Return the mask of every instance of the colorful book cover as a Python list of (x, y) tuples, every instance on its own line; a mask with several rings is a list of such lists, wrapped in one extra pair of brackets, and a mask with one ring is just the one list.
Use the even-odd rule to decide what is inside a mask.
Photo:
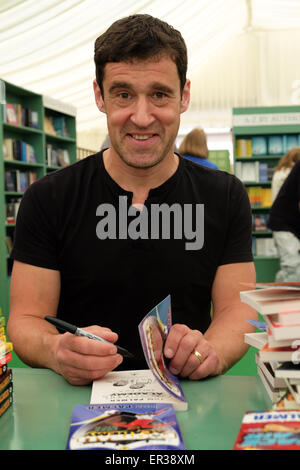
[(253, 136), (252, 139), (252, 152), (253, 156), (258, 156), (267, 155), (267, 141), (266, 137), (262, 136)]
[(284, 147), (283, 136), (279, 135), (272, 135), (274, 136), (269, 136), (268, 141), (268, 153), (271, 155), (280, 155), (284, 154)]
[(267, 411), (249, 412), (245, 414), (237, 437), (232, 450), (300, 450), (300, 410), (290, 411), (283, 410), (279, 412), (271, 410)]
[(166, 366), (163, 354), (163, 346), (172, 324), (171, 311), (171, 302), (170, 295), (148, 313), (141, 322), (139, 326), (140, 337), (144, 353), (149, 369), (143, 370), (111, 371), (102, 378), (93, 381), (90, 403), (94, 404), (101, 403), (141, 403), (168, 403), (173, 405), (176, 411), (184, 411), (188, 409), (188, 404), (185, 398), (178, 378), (170, 373)]
[(153, 449), (158, 450), (163, 450), (186, 449), (183, 442), (182, 437), (173, 406), (169, 404), (137, 404), (110, 404), (78, 405), (74, 407), (67, 444), (67, 450), (149, 450)]
[(164, 344), (172, 324), (171, 305), (171, 299), (170, 295), (152, 309), (144, 318), (139, 325), (139, 331), (145, 357), (148, 365), (155, 377), (163, 388), (172, 395), (183, 402), (187, 403), (177, 377), (170, 373), (166, 365), (163, 353)]

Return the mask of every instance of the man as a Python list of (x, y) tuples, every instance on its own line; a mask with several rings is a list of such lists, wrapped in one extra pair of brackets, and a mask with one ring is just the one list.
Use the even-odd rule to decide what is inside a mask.
[[(247, 349), (244, 343), (244, 333), (252, 330), (247, 320), (257, 316), (253, 309), (240, 303), (239, 292), (245, 283), (256, 282), (251, 250), (251, 219), (249, 201), (242, 185), (234, 176), (201, 167), (173, 153), (181, 115), (189, 106), (190, 82), (186, 79), (187, 57), (185, 44), (180, 34), (166, 23), (147, 15), (135, 15), (115, 22), (95, 43), (96, 80), (94, 86), (96, 103), (100, 111), (106, 114), (111, 147), (44, 178), (32, 185), (25, 194), (19, 212), (13, 253), (14, 261), (11, 284), (11, 308), (7, 332), (22, 360), (33, 366), (50, 368), (61, 374), (72, 384), (86, 384), (121, 365), (123, 369), (146, 368), (138, 334), (138, 324), (147, 313), (167, 295), (171, 294), (173, 325), (164, 346), (164, 352), (171, 373), (194, 380), (222, 373), (240, 359)], [(70, 322), (127, 349), (135, 355), (134, 359), (121, 358), (113, 344), (98, 342), (67, 333), (59, 335), (55, 328), (44, 320), (44, 315), (52, 315)], [(210, 319), (211, 299), (213, 304), (213, 320)]]
[(289, 282), (300, 281), (300, 161), (297, 161), (282, 186), (271, 208), (268, 223), (268, 227), (273, 231), (273, 235), (280, 259), (280, 269), (276, 275), (276, 282)]

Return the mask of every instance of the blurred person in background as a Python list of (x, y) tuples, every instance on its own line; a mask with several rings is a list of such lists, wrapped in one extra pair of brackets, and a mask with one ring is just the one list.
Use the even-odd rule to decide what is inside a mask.
[(274, 202), (278, 194), (281, 187), (292, 169), (294, 165), (300, 158), (300, 147), (294, 147), (287, 152), (280, 160), (277, 166), (274, 171), (272, 179), (272, 201)]
[(275, 244), (277, 248), (280, 259), (280, 269), (277, 273), (275, 278), (276, 282), (295, 282), (300, 281), (300, 159), (294, 165), (288, 176), (282, 186), (270, 210), (268, 224), (268, 228), (272, 230)]
[(209, 160), (209, 153), (207, 145), (207, 140), (205, 132), (201, 129), (196, 128), (186, 135), (183, 140), (179, 148), (179, 152), (183, 157), (195, 162), (201, 165), (214, 169), (218, 169), (217, 165)]

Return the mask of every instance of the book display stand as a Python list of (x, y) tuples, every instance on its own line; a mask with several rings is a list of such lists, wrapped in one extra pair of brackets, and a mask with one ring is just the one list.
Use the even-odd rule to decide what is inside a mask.
[(76, 109), (69, 105), (21, 88), (0, 79), (0, 259), (4, 261), (0, 263), (0, 295), (4, 311), (9, 311), (9, 301), (8, 294), (12, 261), (10, 257), (14, 235), (15, 222), (20, 202), (25, 191), (31, 183), (51, 172), (76, 161)]
[(271, 191), (271, 184), (273, 172), (279, 161), (289, 149), (300, 145), (300, 106), (282, 106), (274, 107), (233, 108), (233, 129), (234, 163), (235, 174), (245, 185), (249, 196), (253, 217), (253, 253), (257, 276), (257, 282), (274, 282), (276, 273), (279, 269), (279, 260), (272, 236), (272, 232), (266, 228), (266, 224), (269, 211), (272, 204)]

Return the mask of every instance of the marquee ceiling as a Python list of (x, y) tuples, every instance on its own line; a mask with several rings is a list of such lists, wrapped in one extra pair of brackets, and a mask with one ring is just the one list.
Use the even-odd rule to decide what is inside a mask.
[(95, 39), (117, 19), (135, 13), (149, 13), (168, 22), (180, 30), (187, 44), (189, 55), (188, 74), (192, 81), (192, 96), (191, 107), (187, 115), (208, 121), (212, 119), (215, 125), (220, 126), (228, 124), (228, 114), (233, 106), (247, 106), (293, 104), (300, 103), (300, 0), (294, 0), (89, 0), (0, 0), (0, 78), (73, 105), (77, 108), (77, 122), (79, 131), (105, 125), (105, 116), (100, 115), (94, 103), (92, 84), (94, 77), (93, 51)]

